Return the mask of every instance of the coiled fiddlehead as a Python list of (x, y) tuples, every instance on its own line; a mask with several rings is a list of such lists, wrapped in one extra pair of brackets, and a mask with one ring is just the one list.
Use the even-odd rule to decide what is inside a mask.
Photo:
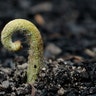
[(28, 41), (29, 47), (30, 45), (29, 52), (28, 62), (27, 77), (27, 82), (30, 83), (34, 83), (37, 78), (37, 73), (38, 75), (41, 65), (42, 67), (43, 61), (43, 43), (42, 38), (39, 31), (35, 26), (34, 24), (29, 21), (28, 21), (24, 19), (16, 19), (9, 22), (9, 23), (5, 25), (4, 29), (2, 30), (1, 37), (1, 41), (5, 48), (6, 48), (11, 51), (18, 51), (21, 47), (21, 43), (22, 42), (18, 41), (13, 42), (12, 39), (12, 35), (16, 32), (20, 32), (26, 34)]

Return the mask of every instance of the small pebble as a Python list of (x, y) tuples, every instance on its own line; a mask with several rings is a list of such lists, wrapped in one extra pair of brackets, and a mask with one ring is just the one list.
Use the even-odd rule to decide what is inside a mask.
[(62, 95), (60, 96), (64, 95), (65, 91), (63, 88), (60, 88), (58, 91), (58, 95)]
[(9, 81), (7, 80), (8, 81), (3, 81), (2, 83), (3, 87), (8, 88), (9, 86)]

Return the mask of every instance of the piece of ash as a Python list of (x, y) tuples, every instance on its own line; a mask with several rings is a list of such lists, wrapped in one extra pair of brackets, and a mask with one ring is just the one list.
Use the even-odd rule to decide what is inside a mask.
[[(96, 59), (91, 60), (87, 61), (88, 60), (81, 62), (74, 62), (74, 60), (70, 59), (66, 60), (62, 59), (53, 60), (49, 59), (51, 60), (45, 60), (44, 67), (43, 67), (38, 75), (38, 78), (35, 83), (34, 86), (36, 89), (36, 95), (34, 96), (96, 96)], [(32, 89), (30, 85), (26, 83), (27, 74), (26, 76), (26, 74), (27, 64), (25, 63), (21, 65), (20, 64), (16, 64), (14, 68), (12, 68), (0, 66), (0, 96), (31, 96), (31, 91)]]

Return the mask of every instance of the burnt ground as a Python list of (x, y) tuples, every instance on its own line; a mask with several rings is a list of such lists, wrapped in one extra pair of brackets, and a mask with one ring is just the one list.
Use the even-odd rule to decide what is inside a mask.
[[(13, 19), (18, 18), (23, 18), (27, 19), (31, 21), (37, 26), (41, 33), (44, 43), (44, 65), (39, 74), (38, 73), (38, 78), (35, 83), (34, 86), (36, 90), (36, 96), (96, 96), (96, 1), (94, 0), (45, 0), (0, 0), (0, 30), (1, 32), (3, 28), (6, 23)], [(13, 40), (18, 40), (18, 39), (22, 41), (23, 47), (19, 52), (10, 52), (3, 47), (1, 43), (0, 44), (0, 96), (31, 96), (31, 91), (32, 89), (30, 85), (26, 83), (27, 75), (26, 76), (27, 63), (27, 59), (28, 55), (27, 51), (28, 49), (26, 37), (21, 34), (18, 33), (13, 36)]]

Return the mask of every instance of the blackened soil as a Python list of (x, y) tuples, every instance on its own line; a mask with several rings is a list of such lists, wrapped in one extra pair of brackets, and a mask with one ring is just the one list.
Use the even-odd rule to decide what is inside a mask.
[[(36, 83), (36, 86), (35, 86), (37, 90), (37, 92), (36, 96), (95, 96), (96, 94), (96, 71), (95, 73), (96, 69), (96, 60), (88, 61), (83, 62), (75, 63), (70, 60), (68, 60), (66, 61), (60, 58), (61, 59), (58, 59), (54, 61), (49, 60), (49, 62), (46, 62), (46, 67), (42, 68), (42, 70), (40, 74), (39, 73), (39, 78)], [(74, 59), (75, 61), (75, 58)]]
[[(44, 61), (44, 65), (41, 69), (37, 79), (34, 85), (36, 92), (36, 96), (96, 96), (96, 0), (0, 0), (0, 31), (1, 31), (6, 23), (13, 19), (18, 18), (23, 18), (27, 19), (31, 21), (37, 26), (41, 33), (44, 43), (44, 58), (46, 58)], [(19, 52), (8, 52), (2, 45), (0, 41), (0, 96), (31, 96), (32, 90), (32, 86), (26, 83), (27, 79), (27, 77), (26, 72), (28, 64), (27, 63), (28, 53), (27, 51), (29, 47), (27, 44), (28, 44), (27, 39), (23, 34), (17, 34), (12, 37), (13, 41), (17, 40), (21, 40), (23, 47)]]
[[(43, 67), (38, 75), (38, 78), (35, 83), (34, 86), (36, 89), (36, 95), (34, 96), (95, 96), (96, 94), (96, 59), (87, 61), (80, 62), (76, 57), (75, 57), (65, 60), (61, 58), (57, 59), (58, 60), (53, 60), (51, 59), (47, 61), (46, 59), (45, 62), (45, 66)], [(30, 85), (26, 83), (26, 76), (27, 78), (26, 72), (27, 64), (25, 63), (21, 65), (18, 65), (20, 64), (15, 65), (13, 69), (12, 68), (0, 66), (0, 96), (31, 96), (32, 89)]]
[(21, 66), (19, 65), (14, 67), (14, 69), (6, 67), (7, 68), (0, 66), (0, 96), (30, 96), (31, 90), (31, 86), (28, 84), (26, 84), (26, 68), (27, 68), (26, 64), (24, 64)]

